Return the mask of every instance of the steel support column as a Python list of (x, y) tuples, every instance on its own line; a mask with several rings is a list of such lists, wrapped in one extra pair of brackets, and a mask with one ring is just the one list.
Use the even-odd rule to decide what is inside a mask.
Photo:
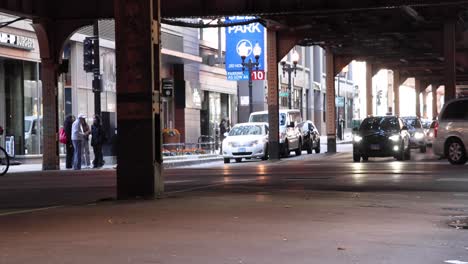
[(455, 25), (455, 21), (449, 21), (444, 24), (444, 30), (443, 39), (444, 47), (445, 69), (445, 102), (455, 98), (456, 96), (456, 54)]
[(117, 114), (118, 120), (117, 195), (120, 200), (135, 197), (149, 197), (161, 195), (164, 190), (163, 179), (162, 162), (160, 108), (160, 91), (161, 87), (160, 72), (160, 0), (142, 0), (138, 1), (114, 0), (115, 11), (117, 78)]
[(419, 79), (415, 78), (415, 84), (416, 102), (416, 106), (415, 104), (416, 110), (416, 116), (420, 118), (421, 116), (420, 92), (421, 92), (421, 81)]
[(336, 76), (335, 67), (335, 56), (330, 49), (326, 49), (326, 122), (328, 153), (336, 153), (337, 149), (336, 148), (336, 119), (335, 90), (335, 74)]
[(57, 71), (58, 65), (57, 61), (53, 58), (41, 58), (41, 76), (43, 88), (42, 87), (43, 117), (43, 165), (42, 163), (43, 170), (60, 170), (59, 153), (58, 130), (58, 75)]
[(373, 114), (373, 90), (372, 83), (373, 73), (372, 64), (366, 62), (366, 104), (367, 114), (368, 116), (372, 116)]
[(269, 143), (268, 147), (269, 157), (270, 160), (279, 160), (280, 156), (279, 131), (279, 91), (278, 87), (279, 83), (278, 72), (278, 39), (277, 32), (273, 30), (268, 30), (267, 33), (267, 61), (268, 71), (267, 75), (268, 85), (268, 94), (269, 130)]
[(438, 85), (436, 84), (432, 84), (432, 88), (431, 86), (432, 92), (432, 119), (435, 120), (437, 119), (438, 115), (438, 103), (437, 105), (438, 98), (437, 91)]
[(394, 103), (394, 114), (398, 116), (400, 115), (400, 74), (399, 70), (394, 70), (393, 73), (393, 85)]
[(58, 53), (60, 40), (59, 42), (57, 36), (58, 35), (57, 24), (47, 20), (35, 20), (33, 24), (39, 43), (40, 48), (41, 66), (42, 94), (43, 118), (42, 124), (43, 126), (43, 155), (42, 166), (43, 170), (60, 170), (58, 133), (58, 70), (59, 60)]

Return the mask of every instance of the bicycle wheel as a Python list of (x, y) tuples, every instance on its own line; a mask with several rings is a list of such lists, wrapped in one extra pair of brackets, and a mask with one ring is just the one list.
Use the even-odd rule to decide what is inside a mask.
[(9, 157), (4, 149), (0, 147), (0, 176), (2, 176), (6, 174), (9, 168)]

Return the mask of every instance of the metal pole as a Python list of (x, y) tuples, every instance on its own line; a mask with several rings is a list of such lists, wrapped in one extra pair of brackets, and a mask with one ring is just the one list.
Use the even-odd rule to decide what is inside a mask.
[[(337, 134), (339, 139), (342, 139), (341, 136), (341, 131), (338, 131), (340, 126), (339, 113), (339, 107), (340, 107), (337, 103), (336, 105), (336, 115), (337, 129)], [(337, 87), (337, 96), (339, 99), (340, 95), (340, 74), (338, 74), (337, 78), (338, 82)], [(338, 132), (339, 132), (340, 132), (339, 135)]]
[(94, 48), (94, 65), (95, 63), (94, 75), (93, 86), (94, 98), (95, 114), (97, 115), (101, 115), (101, 83), (100, 78), (101, 80), (100, 71), (100, 60), (99, 33), (99, 26), (98, 21), (97, 19), (94, 23), (93, 28), (93, 33), (96, 38)]
[(292, 69), (289, 64), (286, 67), (288, 74), (288, 86), (289, 96), (288, 105), (289, 109), (292, 109), (292, 79), (291, 72), (292, 74)]
[(250, 112), (249, 114), (253, 112), (253, 97), (252, 99), (253, 93), (253, 86), (252, 77), (253, 63), (251, 59), (250, 59), (247, 66), (248, 68), (249, 76), (249, 80), (248, 84), (249, 88), (249, 102)]

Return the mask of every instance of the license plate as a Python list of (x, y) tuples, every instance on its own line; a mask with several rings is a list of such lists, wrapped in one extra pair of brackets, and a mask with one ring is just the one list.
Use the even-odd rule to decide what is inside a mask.
[(246, 152), (246, 148), (239, 148), (239, 152), (242, 152), (240, 153), (245, 152)]
[(380, 145), (377, 144), (373, 144), (369, 147), (371, 147), (371, 150), (380, 150)]

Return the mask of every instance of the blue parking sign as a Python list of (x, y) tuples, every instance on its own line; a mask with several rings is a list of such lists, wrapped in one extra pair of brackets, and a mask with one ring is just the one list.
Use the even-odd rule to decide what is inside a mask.
[[(254, 47), (258, 44), (262, 50), (260, 57), (258, 70), (265, 71), (265, 27), (258, 22), (255, 22), (247, 25), (237, 25), (226, 28), (226, 63), (227, 79), (235, 81), (242, 80), (249, 80), (249, 75), (248, 70), (242, 71), (242, 60), (239, 54), (239, 49), (244, 49), (248, 50), (248, 55), (245, 60), (246, 63), (250, 59), (255, 62), (255, 58), (253, 52)], [(256, 19), (254, 17), (230, 17), (226, 19), (226, 23), (234, 23), (243, 22)]]

